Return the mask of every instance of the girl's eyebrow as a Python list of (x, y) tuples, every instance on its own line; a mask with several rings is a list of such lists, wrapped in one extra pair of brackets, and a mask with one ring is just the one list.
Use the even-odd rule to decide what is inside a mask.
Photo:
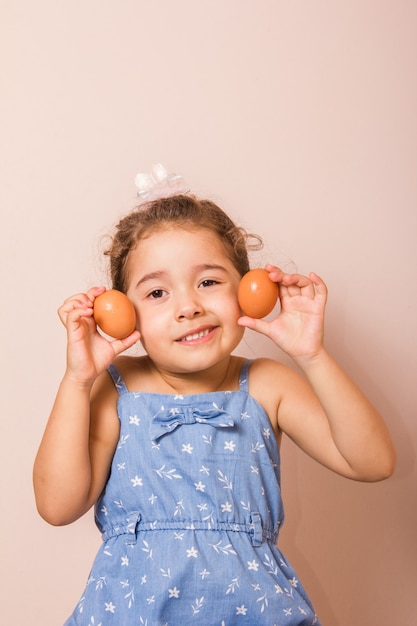
[[(168, 276), (168, 272), (162, 270), (150, 272), (139, 279), (136, 286), (138, 287), (149, 281), (162, 279)], [(223, 265), (212, 263), (205, 263), (193, 267), (196, 274), (202, 272), (214, 270), (218, 271), (227, 272), (227, 269)]]
[(146, 274), (141, 278), (139, 280), (136, 285), (137, 287), (149, 281), (157, 279), (160, 279), (166, 276), (167, 274), (166, 272), (161, 270), (162, 271), (149, 272), (151, 273)]
[(219, 270), (225, 272), (228, 270), (223, 265), (212, 263), (209, 264), (202, 264), (195, 266), (194, 270), (195, 269), (196, 273), (213, 270)]

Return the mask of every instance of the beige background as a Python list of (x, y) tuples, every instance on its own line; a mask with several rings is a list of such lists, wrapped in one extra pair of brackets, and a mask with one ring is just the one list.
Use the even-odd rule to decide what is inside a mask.
[[(68, 528), (52, 528), (42, 521), (35, 511), (31, 482), (33, 460), (64, 364), (65, 337), (55, 311), (65, 297), (104, 279), (99, 239), (135, 201), (134, 175), (157, 161), (184, 175), (194, 191), (216, 199), (239, 221), (264, 236), (268, 245), (256, 264), (269, 260), (303, 272), (314, 270), (324, 276), (330, 291), (327, 321), (327, 345), (385, 415), (399, 451), (398, 470), (392, 480), (376, 485), (357, 484), (334, 476), (297, 452), (287, 441), (283, 447), (283, 486), (287, 517), (281, 544), (308, 590), (325, 626), (411, 626), (416, 624), (416, 319), (417, 3), (412, 0), (291, 0), (117, 0), (3, 0), (0, 8), (1, 110), (1, 378), (3, 405), (1, 424), (1, 589), (0, 616), (1, 624), (59, 626), (78, 600), (100, 539), (90, 514)], [(241, 349), (247, 356), (282, 356), (265, 339), (249, 334)]]

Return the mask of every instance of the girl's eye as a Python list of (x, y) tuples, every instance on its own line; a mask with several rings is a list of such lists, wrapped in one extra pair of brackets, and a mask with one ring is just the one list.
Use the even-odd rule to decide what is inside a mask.
[(200, 284), (201, 287), (207, 287), (218, 284), (218, 281), (217, 281), (213, 279), (204, 279)]
[(152, 299), (156, 299), (161, 298), (165, 295), (166, 292), (164, 290), (160, 289), (155, 289), (155, 290), (148, 294), (148, 297)]

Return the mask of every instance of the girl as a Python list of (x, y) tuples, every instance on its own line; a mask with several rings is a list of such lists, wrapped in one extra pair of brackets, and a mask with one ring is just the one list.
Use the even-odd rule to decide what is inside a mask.
[[(276, 546), (283, 515), (280, 491), (279, 444), (283, 432), (313, 458), (338, 474), (358, 481), (379, 481), (392, 474), (395, 456), (390, 437), (379, 414), (327, 352), (323, 344), (323, 324), (327, 288), (317, 275), (288, 274), (268, 264), (269, 277), (280, 286), (280, 312), (273, 321), (257, 320), (242, 315), (236, 296), (240, 279), (248, 270), (247, 235), (215, 204), (184, 194), (155, 199), (132, 212), (119, 223), (109, 253), (113, 287), (126, 293), (136, 308), (137, 330), (123, 340), (109, 340), (97, 332), (93, 317), (94, 299), (105, 290), (100, 286), (67, 299), (58, 312), (68, 334), (67, 365), (35, 463), (34, 480), (38, 511), (50, 524), (61, 525), (75, 521), (95, 504), (96, 522), (104, 538), (82, 597), (66, 625), (98, 626), (139, 624), (151, 626), (206, 625), (303, 625), (320, 624), (313, 608), (294, 571)], [(249, 362), (232, 354), (242, 338), (245, 326), (268, 336), (300, 366), (304, 376), (271, 359), (257, 359)], [(117, 356), (140, 339), (146, 356)]]

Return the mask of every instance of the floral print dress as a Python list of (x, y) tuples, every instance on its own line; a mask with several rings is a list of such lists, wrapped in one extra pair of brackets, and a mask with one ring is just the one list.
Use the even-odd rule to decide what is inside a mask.
[(110, 366), (109, 371), (119, 392), (118, 411), (121, 424), (120, 436), (107, 485), (96, 506), (96, 522), (104, 540), (94, 563), (83, 595), (65, 626), (251, 626), (258, 625), (271, 626), (320, 625), (315, 612), (293, 569), (276, 546), (279, 530), (284, 518), (280, 490), (279, 450), (267, 413), (248, 393), (248, 376), (250, 361), (245, 361), (240, 374), (239, 390), (184, 396), (129, 391), (115, 366)]

